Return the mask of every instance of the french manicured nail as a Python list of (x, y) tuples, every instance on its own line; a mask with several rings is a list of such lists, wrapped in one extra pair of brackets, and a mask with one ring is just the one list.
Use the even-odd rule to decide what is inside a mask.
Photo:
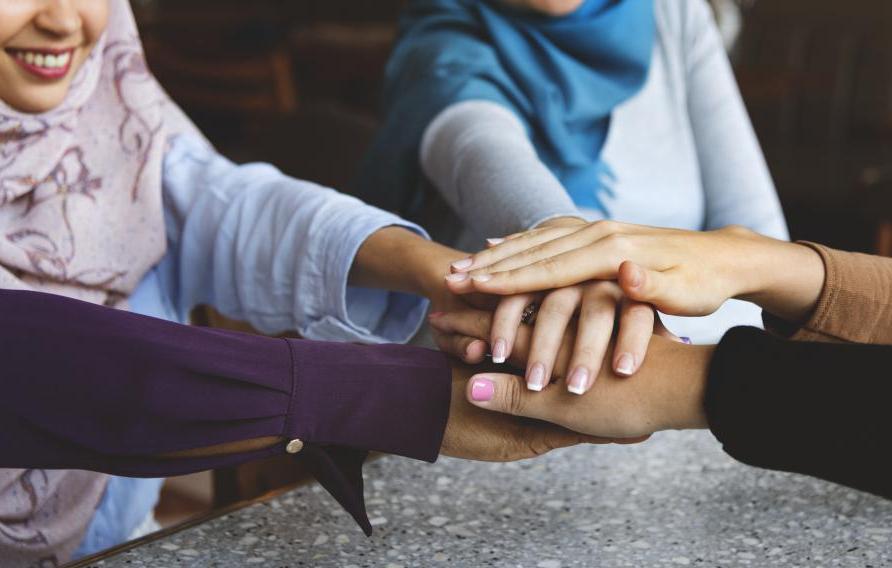
[(456, 273), (454, 274), (450, 274), (445, 277), (447, 281), (454, 282), (463, 282), (467, 280), (469, 276), (465, 273)]
[(489, 245), (492, 246), (496, 246), (505, 242), (505, 238), (487, 238), (486, 240)]
[(569, 392), (579, 395), (583, 395), (587, 387), (589, 375), (588, 370), (583, 367), (578, 367), (571, 375), (568, 381), (568, 388)]
[(465, 259), (459, 260), (452, 263), (451, 266), (456, 270), (465, 270), (471, 267), (474, 262), (472, 258), (467, 258)]
[(623, 353), (617, 361), (616, 372), (623, 375), (632, 375), (634, 371), (634, 366), (635, 362), (634, 358), (631, 354), (627, 353)]
[(506, 362), (507, 358), (508, 348), (507, 341), (501, 338), (497, 339), (493, 346), (492, 355), (492, 362), (498, 364), (502, 364)]
[(476, 282), (484, 283), (489, 281), (492, 279), (492, 275), (488, 274), (479, 274), (481, 275), (476, 275), (471, 278)]
[(479, 378), (478, 379), (474, 379), (471, 390), (471, 397), (474, 402), (487, 402), (493, 399), (495, 390), (493, 380)]
[(680, 337), (681, 342), (688, 345), (692, 345), (693, 343), (690, 337)]
[(544, 365), (541, 363), (536, 363), (531, 369), (527, 381), (528, 389), (537, 392), (542, 391), (545, 387), (546, 382), (545, 369)]

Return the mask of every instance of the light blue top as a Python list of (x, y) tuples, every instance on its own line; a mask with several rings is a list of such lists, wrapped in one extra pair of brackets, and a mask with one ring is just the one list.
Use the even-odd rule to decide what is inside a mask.
[[(398, 225), (427, 236), (421, 228), (350, 197), (315, 184), (290, 178), (268, 164), (235, 165), (198, 140), (183, 135), (173, 140), (164, 161), (163, 196), (169, 249), (162, 261), (149, 272), (129, 300), (133, 312), (185, 323), (195, 305), (211, 305), (228, 317), (247, 322), (262, 332), (273, 334), (296, 329), (306, 339), (372, 343), (409, 341), (421, 325), (428, 301), (411, 295), (347, 286), (348, 275), (359, 246), (373, 233), (384, 227)], [(113, 477), (76, 556), (84, 556), (126, 541), (157, 504), (161, 480), (125, 480)]]

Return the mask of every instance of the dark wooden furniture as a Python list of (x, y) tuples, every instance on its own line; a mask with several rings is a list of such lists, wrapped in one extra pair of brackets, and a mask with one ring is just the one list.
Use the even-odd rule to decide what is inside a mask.
[(852, 0), (843, 4), (828, 0), (766, 0), (757, 2), (749, 12), (736, 55), (736, 70), (742, 91), (781, 194), (794, 236), (824, 241), (843, 248), (869, 250), (874, 238), (861, 221), (856, 192), (863, 171), (878, 164), (892, 164), (892, 33), (892, 4), (886, 0)]

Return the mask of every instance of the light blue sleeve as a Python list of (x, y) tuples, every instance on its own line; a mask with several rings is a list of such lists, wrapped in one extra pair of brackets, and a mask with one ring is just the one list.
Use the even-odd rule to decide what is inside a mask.
[(411, 295), (348, 286), (348, 274), (360, 245), (373, 233), (387, 226), (401, 226), (426, 236), (423, 230), (393, 215), (319, 185), (290, 178), (268, 164), (235, 165), (199, 140), (182, 135), (172, 140), (164, 161), (164, 204), (170, 250), (164, 262), (173, 271), (171, 301), (182, 321), (196, 305), (211, 305), (228, 317), (248, 322), (261, 332), (272, 334), (295, 330), (307, 339), (371, 343), (408, 341), (421, 325), (428, 301)]
[(787, 226), (774, 184), (745, 107), (721, 38), (706, 0), (672, 0), (672, 10), (680, 13), (686, 74), (688, 109), (697, 150), (706, 205), (706, 229), (716, 229), (732, 224), (742, 225), (767, 236), (785, 240), (789, 238)]

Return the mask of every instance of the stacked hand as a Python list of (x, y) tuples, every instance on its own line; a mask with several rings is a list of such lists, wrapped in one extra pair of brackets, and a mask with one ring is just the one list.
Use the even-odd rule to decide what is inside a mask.
[[(527, 379), (503, 373), (479, 373), (467, 384), (467, 398), (478, 407), (552, 422), (585, 434), (614, 438), (645, 436), (664, 428), (704, 427), (703, 393), (712, 347), (692, 347), (652, 335), (652, 331), (671, 337), (653, 317), (653, 308), (675, 315), (698, 316), (710, 314), (730, 298), (746, 299), (791, 322), (802, 321), (812, 312), (825, 280), (824, 266), (819, 256), (810, 247), (765, 238), (738, 226), (710, 232), (680, 231), (606, 222), (587, 224), (570, 223), (493, 240), (489, 249), (455, 263), (446, 284), (454, 294), (486, 294), (504, 297), (494, 313), (471, 310), (432, 314), (431, 324), (442, 333), (488, 341), (496, 359), (527, 367)], [(531, 300), (541, 304), (535, 327), (520, 325), (519, 314)], [(544, 388), (537, 365), (545, 366), (546, 376), (566, 377), (563, 388)], [(566, 391), (580, 392), (576, 380), (581, 366), (589, 373), (586, 396), (569, 396)], [(636, 356), (631, 370), (623, 364), (623, 353)], [(620, 327), (612, 340), (609, 332), (618, 318)], [(632, 381), (620, 377), (635, 372)]]

